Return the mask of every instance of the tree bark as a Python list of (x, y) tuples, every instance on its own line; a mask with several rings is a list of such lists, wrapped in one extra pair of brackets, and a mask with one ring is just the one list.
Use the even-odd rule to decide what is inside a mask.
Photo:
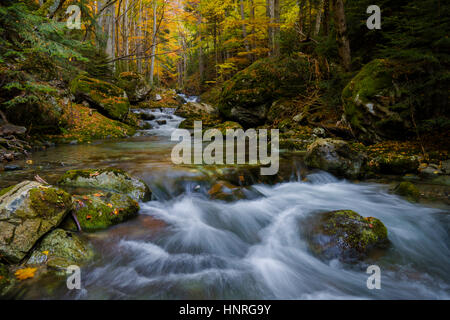
[(153, 26), (152, 45), (151, 68), (150, 69), (150, 84), (153, 85), (154, 79), (154, 70), (155, 62), (156, 48), (157, 20), (157, 0), (153, 0)]
[(242, 23), (242, 31), (246, 52), (249, 52), (250, 50), (248, 41), (247, 36), (246, 24), (243, 22), (245, 19), (244, 4), (243, 0), (239, 0), (240, 4), (240, 12)]
[(349, 38), (348, 40), (347, 31), (346, 20), (344, 7), (343, 0), (332, 0), (333, 5), (335, 28), (336, 26), (336, 32), (338, 48), (338, 52), (342, 61), (342, 65), (346, 71), (351, 71), (351, 56)]

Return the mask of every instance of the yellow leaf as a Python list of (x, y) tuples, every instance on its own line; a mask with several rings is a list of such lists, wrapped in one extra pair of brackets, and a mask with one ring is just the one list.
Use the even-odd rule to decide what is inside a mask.
[(33, 162), (32, 160), (27, 160), (26, 163), (30, 165), (34, 163)]
[(43, 251), (42, 253), (47, 256), (48, 256), (49, 252), (50, 251)]
[(110, 203), (108, 203), (107, 206), (111, 208), (114, 206)]
[(29, 278), (33, 278), (37, 269), (38, 268), (26, 268), (18, 270), (15, 273), (16, 278), (19, 280), (24, 280)]

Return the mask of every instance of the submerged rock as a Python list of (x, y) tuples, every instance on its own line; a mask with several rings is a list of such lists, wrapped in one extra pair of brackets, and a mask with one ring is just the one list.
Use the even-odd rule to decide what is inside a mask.
[(313, 221), (307, 225), (307, 239), (311, 250), (317, 255), (322, 258), (329, 259), (338, 259), (345, 262), (354, 262), (364, 258), (369, 254), (371, 250), (378, 248), (385, 248), (389, 242), (387, 230), (383, 223), (378, 218), (368, 217), (363, 217), (357, 213), (351, 210), (341, 210), (337, 211), (326, 212), (313, 217)]
[(318, 139), (308, 147), (305, 158), (305, 162), (309, 167), (316, 168), (327, 171), (337, 175), (353, 179), (358, 177), (362, 174), (362, 170), (366, 156), (350, 146), (348, 143), (342, 140), (324, 139)]
[(63, 186), (74, 187), (80, 187), (107, 190), (120, 193), (123, 193), (129, 196), (136, 201), (148, 201), (151, 197), (151, 192), (147, 185), (142, 180), (134, 178), (121, 169), (109, 168), (97, 170), (93, 169), (75, 170), (71, 170), (65, 173), (60, 179), (58, 183)]
[(242, 188), (232, 184), (226, 181), (219, 181), (209, 189), (208, 193), (211, 199), (215, 199), (219, 200), (230, 201), (238, 200), (246, 198)]
[[(108, 228), (109, 227), (118, 224), (136, 216), (139, 210), (139, 205), (136, 200), (124, 194), (114, 193), (110, 192), (106, 194), (98, 193), (91, 195), (79, 196), (77, 195), (73, 196), (75, 200), (74, 213), (78, 220), (83, 231), (92, 232)], [(64, 229), (76, 231), (77, 227), (72, 217), (67, 217), (62, 226)]]
[(79, 265), (88, 261), (94, 256), (93, 250), (87, 241), (77, 234), (61, 229), (55, 229), (44, 237), (27, 262), (28, 265), (41, 265), (46, 264), (48, 267), (56, 269), (65, 269), (71, 265)]
[(58, 225), (72, 208), (72, 199), (70, 195), (62, 190), (52, 187), (45, 186), (37, 182), (25, 181), (21, 183), (6, 189), (0, 197), (0, 255), (7, 261), (11, 263), (17, 263), (21, 261), (43, 235)]
[(396, 194), (404, 197), (408, 200), (413, 202), (417, 202), (418, 201), (420, 197), (420, 193), (413, 183), (404, 181), (400, 183), (395, 187), (394, 192)]
[(112, 84), (96, 79), (87, 77), (82, 74), (70, 82), (70, 91), (80, 100), (87, 100), (91, 106), (96, 108), (110, 118), (118, 120), (125, 120), (129, 114), (130, 104), (126, 92), (122, 89)]

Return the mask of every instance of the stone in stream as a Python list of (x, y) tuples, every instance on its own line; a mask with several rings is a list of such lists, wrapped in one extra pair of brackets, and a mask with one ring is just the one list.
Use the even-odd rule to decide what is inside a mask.
[(18, 263), (23, 259), (41, 237), (49, 231), (59, 225), (66, 215), (72, 208), (72, 199), (70, 195), (64, 191), (53, 187), (45, 186), (37, 182), (25, 181), (0, 191), (0, 255), (5, 260), (11, 263)]
[(106, 190), (125, 194), (137, 201), (148, 201), (151, 197), (151, 192), (147, 185), (141, 180), (132, 177), (127, 173), (121, 169), (109, 168), (98, 170), (94, 169), (72, 170), (68, 171), (59, 179), (58, 184), (62, 186), (73, 187), (79, 187)]
[(353, 148), (346, 142), (342, 140), (324, 139), (318, 139), (308, 147), (305, 157), (305, 162), (309, 167), (316, 168), (333, 173), (334, 174), (352, 179), (357, 178), (362, 174), (362, 169), (366, 159), (366, 156), (362, 153)]
[(344, 262), (355, 262), (368, 256), (372, 250), (385, 248), (389, 243), (387, 230), (383, 223), (378, 219), (373, 217), (364, 217), (351, 210), (340, 210), (323, 213), (313, 216), (304, 228), (306, 229), (307, 240), (310, 248), (317, 256), (327, 259), (338, 259)]
[(57, 269), (66, 269), (71, 265), (79, 265), (88, 261), (93, 258), (94, 254), (93, 250), (87, 241), (79, 235), (59, 228), (52, 231), (44, 237), (40, 243), (32, 253), (26, 264), (29, 265), (46, 265), (50, 268)]
[(141, 119), (146, 121), (150, 121), (155, 119), (156, 118), (154, 114), (142, 112), (143, 113), (137, 113), (137, 114), (140, 118)]
[(209, 189), (208, 194), (211, 199), (230, 201), (238, 200), (247, 198), (243, 191), (243, 188), (232, 184), (226, 181), (216, 181), (218, 182)]
[(420, 197), (420, 193), (416, 186), (413, 183), (404, 181), (400, 183), (395, 187), (394, 192), (396, 194), (404, 197), (408, 200), (412, 202), (416, 202), (418, 201)]
[(164, 125), (167, 124), (167, 120), (157, 120), (156, 122), (160, 125)]
[[(75, 195), (73, 196), (75, 203), (73, 213), (76, 215), (81, 227), (83, 231), (92, 232), (105, 229), (111, 226), (118, 224), (136, 216), (139, 210), (139, 205), (136, 200), (133, 199), (127, 195), (123, 194), (109, 192), (105, 193), (98, 192), (94, 194), (81, 196), (82, 195)], [(61, 226), (63, 228), (67, 230), (76, 231), (77, 227), (72, 217), (68, 216)]]

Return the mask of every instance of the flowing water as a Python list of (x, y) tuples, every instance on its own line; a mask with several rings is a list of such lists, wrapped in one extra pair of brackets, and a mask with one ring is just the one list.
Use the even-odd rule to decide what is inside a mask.
[[(120, 141), (99, 142), (88, 145), (62, 146), (35, 153), (32, 165), (21, 164), (26, 167), (23, 171), (1, 173), (2, 186), (31, 177), (36, 173), (53, 183), (61, 173), (73, 168), (101, 167), (112, 166), (120, 167), (145, 180), (153, 191), (154, 200), (141, 204), (140, 215), (135, 219), (101, 232), (87, 235), (98, 252), (94, 262), (82, 268), (82, 290), (67, 291), (64, 278), (47, 278), (34, 282), (22, 290), (17, 298), (39, 299), (46, 298), (81, 299), (326, 299), (450, 299), (450, 260), (449, 235), (450, 217), (448, 211), (410, 203), (388, 192), (384, 184), (354, 183), (337, 179), (326, 172), (306, 170), (298, 157), (287, 155), (282, 159), (283, 182), (272, 184), (258, 183), (260, 177), (253, 177), (255, 183), (245, 189), (246, 198), (232, 201), (211, 200), (207, 191), (215, 181), (214, 171), (197, 167), (175, 166), (170, 160), (171, 143), (169, 136), (182, 119), (167, 110), (152, 110), (157, 119), (152, 120), (153, 127), (136, 137)], [(388, 229), (391, 246), (356, 265), (345, 265), (336, 260), (324, 261), (314, 256), (309, 249), (301, 228), (311, 216), (320, 212), (338, 209), (351, 209), (365, 216), (373, 216), (382, 220)], [(371, 263), (381, 267), (381, 290), (369, 290), (366, 285), (367, 277), (366, 269)], [(159, 125), (156, 120), (167, 119), (167, 124)]]

